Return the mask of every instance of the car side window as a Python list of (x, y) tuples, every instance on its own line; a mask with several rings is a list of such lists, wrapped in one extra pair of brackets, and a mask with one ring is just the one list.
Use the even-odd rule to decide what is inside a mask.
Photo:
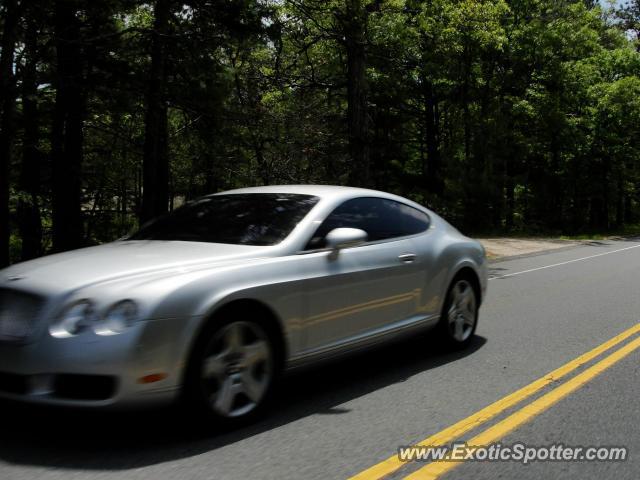
[(429, 228), (430, 222), (429, 218), (424, 212), (399, 202), (386, 199), (371, 197), (363, 197), (346, 201), (335, 209), (323, 222), (318, 228), (305, 249), (316, 249), (325, 247), (324, 240), (327, 234), (335, 228), (355, 228), (363, 230), (368, 233), (368, 241), (374, 241), (406, 236), (420, 233), (425, 231)]

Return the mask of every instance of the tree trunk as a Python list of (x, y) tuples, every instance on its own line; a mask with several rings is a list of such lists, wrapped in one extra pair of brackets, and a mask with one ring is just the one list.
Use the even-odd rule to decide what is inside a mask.
[(505, 179), (505, 227), (508, 232), (512, 231), (514, 227), (515, 196), (515, 183), (508, 166), (506, 166)]
[(205, 184), (204, 193), (209, 194), (217, 192), (219, 190), (218, 183), (218, 177), (216, 174), (216, 168), (215, 159), (212, 153), (206, 151), (204, 160), (205, 168)]
[(0, 107), (1, 111), (0, 128), (0, 268), (9, 264), (10, 221), (9, 202), (9, 177), (11, 158), (11, 148), (13, 137), (13, 117), (15, 105), (15, 80), (13, 72), (14, 54), (16, 39), (16, 28), (19, 14), (17, 0), (5, 0), (4, 17), (4, 29), (1, 42), (2, 51), (0, 58)]
[(83, 225), (81, 207), (81, 170), (83, 154), (83, 127), (85, 108), (83, 69), (84, 60), (80, 43), (80, 21), (77, 17), (77, 4), (71, 0), (58, 0), (55, 5), (55, 39), (57, 66), (56, 79), (56, 98), (52, 130), (52, 195), (53, 251), (64, 251), (80, 247), (83, 243)]
[(565, 196), (564, 186), (562, 185), (559, 172), (561, 168), (561, 144), (557, 131), (552, 130), (549, 148), (551, 157), (550, 164), (546, 173), (548, 185), (547, 184), (548, 198), (547, 202), (548, 216), (548, 220), (553, 229), (562, 231), (564, 226), (563, 216), (563, 208)]
[(464, 66), (462, 92), (463, 111), (464, 119), (464, 141), (465, 163), (466, 168), (471, 168), (471, 123), (470, 100), (470, 90), (471, 62), (471, 55), (469, 52), (469, 48), (465, 43), (464, 52)]
[(167, 109), (165, 96), (166, 82), (166, 38), (169, 30), (170, 0), (157, 0), (154, 9), (154, 23), (152, 35), (151, 60), (151, 65), (148, 77), (148, 87), (146, 98), (145, 131), (143, 166), (143, 192), (140, 219), (143, 223), (157, 216), (167, 212), (169, 192), (169, 174), (167, 138)]
[(462, 60), (463, 76), (461, 88), (461, 96), (463, 119), (464, 163), (465, 173), (462, 178), (465, 183), (464, 220), (465, 227), (475, 230), (482, 228), (489, 224), (489, 220), (482, 204), (483, 199), (482, 190), (484, 184), (482, 176), (482, 170), (475, 158), (471, 159), (472, 135), (471, 112), (470, 106), (471, 98), (470, 92), (471, 74), (471, 63), (472, 61), (470, 49), (468, 45), (469, 40), (465, 40), (463, 55)]
[(345, 31), (345, 37), (347, 60), (347, 113), (349, 152), (352, 162), (349, 178), (349, 184), (356, 186), (370, 186), (370, 156), (369, 125), (367, 107), (367, 95), (365, 38), (365, 32), (367, 13), (360, 0), (347, 0)]
[(430, 192), (439, 195), (443, 194), (444, 188), (444, 183), (442, 179), (441, 168), (441, 160), (438, 142), (438, 127), (439, 121), (438, 117), (436, 100), (432, 83), (424, 77), (423, 79), (424, 90), (425, 122), (426, 131), (425, 134), (426, 148), (427, 152), (426, 165), (423, 166), (427, 181), (427, 186)]
[(22, 76), (22, 97), (24, 132), (23, 152), (19, 186), (21, 193), (17, 208), (18, 224), (22, 241), (21, 259), (26, 260), (40, 256), (42, 252), (42, 227), (39, 200), (41, 173), (40, 153), (38, 149), (39, 132), (37, 102), (37, 72), (36, 68), (38, 60), (37, 45), (37, 22), (30, 16), (34, 13), (29, 8), (25, 38), (25, 55), (26, 61)]

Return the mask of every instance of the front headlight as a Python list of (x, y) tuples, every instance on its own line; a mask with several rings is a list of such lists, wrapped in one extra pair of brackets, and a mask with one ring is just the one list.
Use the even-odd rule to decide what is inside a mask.
[(138, 319), (138, 308), (136, 303), (131, 300), (123, 300), (111, 306), (102, 318), (96, 325), (94, 329), (97, 334), (102, 335), (114, 335), (122, 332), (127, 328), (134, 324)]
[(72, 304), (65, 309), (59, 317), (50, 327), (50, 332), (52, 336), (59, 338), (66, 338), (76, 335), (89, 328), (95, 322), (95, 311), (92, 303), (88, 300), (81, 300)]

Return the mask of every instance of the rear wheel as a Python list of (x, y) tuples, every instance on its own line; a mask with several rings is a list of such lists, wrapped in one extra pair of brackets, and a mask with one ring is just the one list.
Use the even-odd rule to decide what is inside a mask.
[(189, 405), (210, 419), (221, 425), (233, 425), (242, 423), (256, 416), (264, 407), (271, 394), (278, 371), (275, 343), (267, 329), (256, 321), (244, 320), (229, 320), (214, 324), (202, 333), (191, 360), (185, 386)]
[(450, 346), (454, 348), (464, 348), (470, 343), (477, 327), (478, 311), (478, 301), (476, 292), (470, 280), (465, 277), (457, 277), (452, 283), (448, 291), (443, 308), (439, 325), (439, 333), (443, 340)]

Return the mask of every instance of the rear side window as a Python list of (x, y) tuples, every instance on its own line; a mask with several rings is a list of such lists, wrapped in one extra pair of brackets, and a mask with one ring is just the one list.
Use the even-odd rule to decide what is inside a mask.
[(306, 249), (324, 248), (324, 238), (332, 230), (336, 228), (354, 228), (361, 229), (367, 232), (369, 241), (375, 241), (417, 234), (426, 231), (430, 225), (429, 217), (423, 212), (402, 203), (391, 200), (372, 197), (364, 197), (346, 201), (332, 212), (318, 228), (309, 243)]

